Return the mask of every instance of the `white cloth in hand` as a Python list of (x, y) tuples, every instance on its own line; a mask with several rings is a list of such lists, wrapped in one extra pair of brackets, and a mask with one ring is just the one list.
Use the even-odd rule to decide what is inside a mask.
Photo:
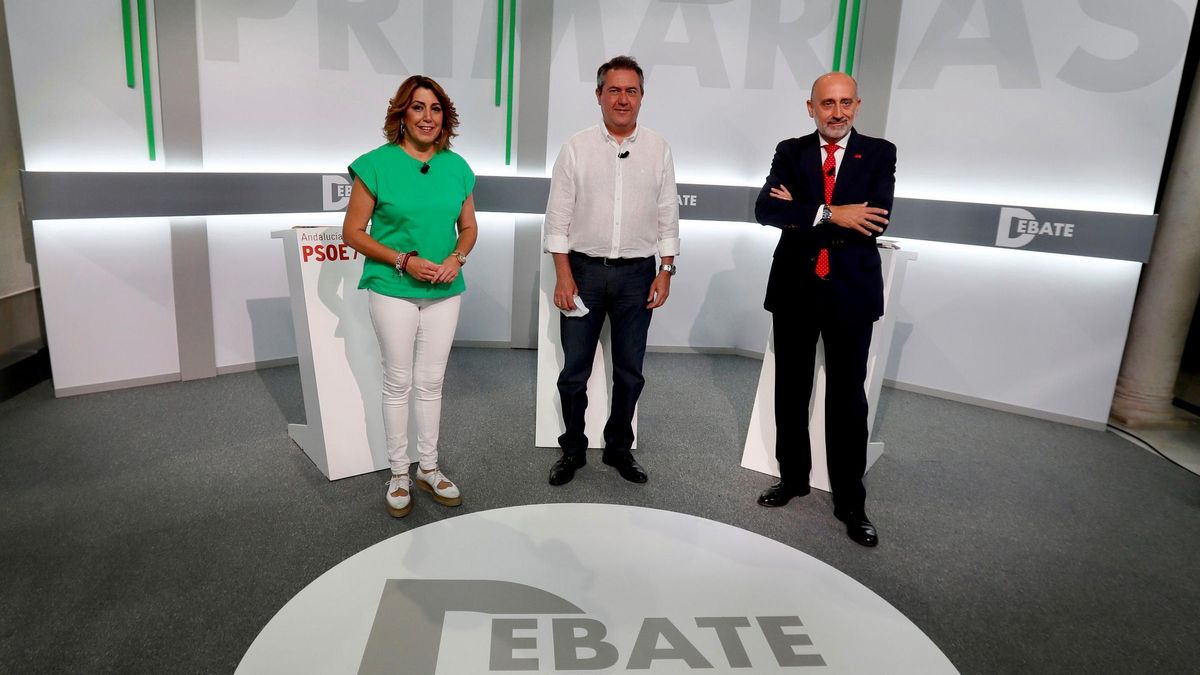
[(579, 295), (575, 294), (573, 297), (574, 304), (576, 305), (576, 309), (572, 310), (561, 310), (564, 316), (569, 317), (582, 317), (588, 314), (589, 310), (582, 301)]

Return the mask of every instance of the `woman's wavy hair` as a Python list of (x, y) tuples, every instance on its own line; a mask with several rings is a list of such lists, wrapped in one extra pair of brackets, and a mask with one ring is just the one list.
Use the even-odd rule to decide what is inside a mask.
[(404, 133), (403, 122), (405, 114), (411, 104), (416, 90), (422, 88), (432, 91), (442, 107), (443, 118), (441, 131), (435, 144), (439, 151), (450, 148), (452, 138), (458, 135), (457, 130), (459, 122), (457, 111), (453, 103), (442, 87), (434, 79), (421, 75), (412, 75), (399, 86), (394, 96), (390, 99), (383, 128), (383, 134), (390, 143), (399, 144), (403, 138)]

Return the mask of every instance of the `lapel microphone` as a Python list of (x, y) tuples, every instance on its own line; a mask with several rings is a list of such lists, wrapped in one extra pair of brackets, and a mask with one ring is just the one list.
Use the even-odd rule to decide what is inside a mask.
[(426, 174), (430, 171), (430, 166), (428, 162), (425, 162), (420, 169), (420, 173), (422, 174)]
[(622, 159), (627, 158), (630, 154), (630, 150), (626, 150), (618, 154), (618, 158)]

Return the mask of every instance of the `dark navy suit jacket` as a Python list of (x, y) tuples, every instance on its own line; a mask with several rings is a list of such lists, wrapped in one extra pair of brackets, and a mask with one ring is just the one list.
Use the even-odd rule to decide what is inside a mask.
[[(824, 310), (847, 320), (875, 321), (883, 314), (883, 284), (875, 238), (830, 223), (813, 225), (817, 211), (824, 202), (824, 180), (821, 170), (824, 158), (819, 135), (816, 131), (806, 136), (785, 140), (778, 144), (769, 175), (756, 201), (755, 214), (758, 223), (782, 228), (769, 277), (764, 305), (768, 311), (806, 311), (818, 291), (828, 291), (826, 298), (832, 300)], [(891, 211), (895, 184), (896, 146), (887, 140), (866, 136), (852, 129), (837, 175), (832, 205), (864, 203)], [(813, 272), (820, 248), (830, 249), (830, 275), (822, 281)], [(771, 197), (770, 188), (785, 185), (794, 199), (787, 201)]]

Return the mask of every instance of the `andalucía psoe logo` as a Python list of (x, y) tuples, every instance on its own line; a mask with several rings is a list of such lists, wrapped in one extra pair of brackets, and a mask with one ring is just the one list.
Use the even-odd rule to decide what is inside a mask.
[[(359, 669), (360, 674), (405, 672), (414, 675), (435, 675), (446, 612), (468, 612), (492, 615), (487, 672), (644, 671), (657, 665), (711, 672), (716, 668), (781, 668), (826, 666), (824, 658), (818, 653), (797, 653), (797, 648), (813, 647), (811, 637), (794, 629), (804, 625), (798, 616), (753, 616), (758, 630), (752, 630), (751, 616), (716, 616), (679, 618), (645, 617), (632, 645), (617, 644), (608, 639), (609, 627), (566, 599), (542, 589), (513, 582), (486, 580), (436, 580), (390, 579), (386, 582)], [(718, 638), (723, 654), (703, 654), (686, 635), (711, 630)], [(753, 663), (743, 638), (764, 639), (776, 663)], [(537, 636), (526, 635), (539, 628), (539, 622), (551, 623), (551, 658), (542, 658)]]
[(1024, 209), (1013, 207), (1001, 207), (997, 232), (996, 245), (1002, 247), (1022, 247), (1028, 244), (1038, 236), (1048, 236), (1069, 238), (1073, 237), (1074, 224), (1048, 221), (1039, 222), (1033, 213)]
[(334, 211), (346, 208), (351, 194), (352, 182), (339, 175), (322, 175), (322, 203), (324, 211)]

